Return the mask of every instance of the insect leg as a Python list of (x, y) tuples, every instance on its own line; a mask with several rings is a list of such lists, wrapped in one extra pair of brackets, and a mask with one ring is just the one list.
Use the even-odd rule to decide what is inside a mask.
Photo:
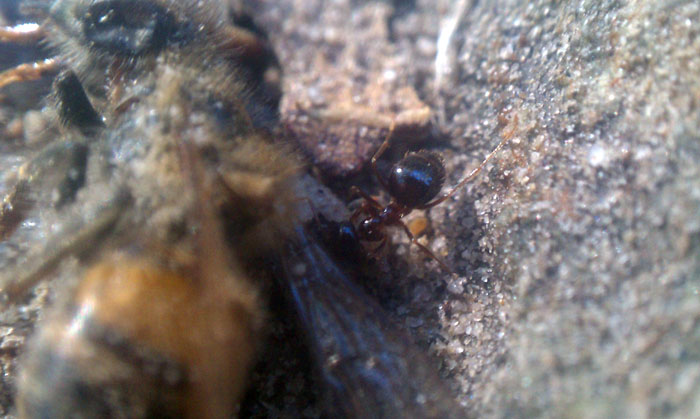
[(360, 189), (356, 186), (352, 186), (350, 190), (351, 195), (358, 195), (363, 198), (368, 205), (377, 209), (382, 209), (383, 207), (381, 204), (368, 194)]
[(0, 42), (21, 43), (31, 43), (36, 42), (44, 38), (46, 34), (40, 25), (35, 23), (25, 23), (14, 26), (6, 27), (0, 27)]
[(48, 241), (40, 261), (30, 261), (26, 263), (22, 263), (20, 267), (3, 272), (0, 278), (0, 295), (2, 302), (12, 302), (24, 295), (44, 277), (55, 268), (67, 255), (76, 254), (91, 250), (99, 237), (113, 228), (131, 201), (130, 195), (125, 191), (121, 190), (111, 199), (102, 206), (91, 216), (86, 216), (90, 221), (86, 223), (71, 224)]
[(393, 135), (395, 128), (395, 120), (392, 120), (389, 131), (384, 141), (380, 147), (371, 159), (371, 166), (374, 173), (376, 177), (382, 186), (385, 190), (389, 190), (388, 185), (386, 181), (381, 175), (378, 170), (376, 164), (379, 157), (387, 150), (390, 145), (390, 140)]
[(427, 247), (419, 243), (406, 224), (400, 221), (399, 222), (400, 226), (402, 227), (407, 235), (411, 241), (411, 244), (415, 245), (423, 252), (428, 256), (436, 261), (440, 265), (442, 269), (449, 273), (453, 273), (453, 271), (439, 258)]
[(54, 83), (54, 89), (58, 98), (58, 113), (62, 124), (75, 127), (84, 135), (88, 136), (104, 126), (102, 118), (94, 108), (90, 102), (81, 83), (73, 71), (68, 70), (59, 74)]
[(0, 88), (13, 83), (37, 80), (45, 76), (55, 73), (60, 69), (61, 65), (60, 61), (56, 58), (47, 58), (46, 60), (28, 64), (23, 64), (0, 73)]
[(511, 136), (507, 136), (501, 140), (501, 141), (493, 151), (481, 162), (479, 166), (474, 169), (456, 185), (452, 189), (433, 201), (421, 206), (415, 207), (418, 209), (426, 209), (437, 205), (443, 202), (455, 194), (457, 190), (458, 190), (467, 183), (474, 179), (481, 171), (495, 154), (500, 151), (503, 146), (510, 140)]

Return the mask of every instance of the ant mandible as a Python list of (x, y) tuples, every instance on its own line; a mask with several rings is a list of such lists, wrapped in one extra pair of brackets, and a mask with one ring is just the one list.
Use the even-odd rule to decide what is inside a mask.
[(388, 179), (384, 179), (377, 168), (377, 161), (389, 147), (395, 126), (393, 121), (386, 138), (371, 160), (371, 167), (381, 186), (387, 191), (391, 198), (387, 205), (383, 205), (354, 185), (350, 192), (362, 197), (363, 201), (360, 207), (353, 212), (349, 223), (340, 223), (337, 232), (341, 241), (347, 241), (350, 235), (356, 240), (371, 245), (372, 253), (378, 252), (385, 246), (387, 239), (385, 228), (389, 226), (400, 226), (414, 245), (440, 265), (447, 273), (453, 271), (427, 247), (419, 243), (402, 218), (415, 209), (428, 209), (443, 202), (455, 194), (457, 190), (476, 177), (489, 161), (503, 146), (511, 136), (505, 136), (497, 146), (481, 163), (451, 189), (440, 197), (435, 198), (442, 189), (446, 178), (444, 162), (440, 154), (426, 150), (406, 153), (402, 159), (392, 166)]

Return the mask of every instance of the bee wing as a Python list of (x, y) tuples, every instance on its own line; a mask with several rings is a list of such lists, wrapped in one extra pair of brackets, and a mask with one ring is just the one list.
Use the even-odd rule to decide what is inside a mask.
[(354, 284), (346, 272), (342, 270), (313, 236), (303, 226), (296, 226), (293, 238), (283, 251), (282, 262), (286, 278), (284, 283), (307, 337), (326, 391), (325, 397), (329, 407), (344, 417), (371, 417), (434, 418), (464, 417), (464, 413), (437, 375), (435, 363), (413, 346), (409, 336), (392, 326), (385, 311), (370, 297)]

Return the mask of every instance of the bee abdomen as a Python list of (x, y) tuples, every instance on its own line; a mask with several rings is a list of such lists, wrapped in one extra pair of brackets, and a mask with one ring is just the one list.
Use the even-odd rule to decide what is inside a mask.
[(182, 402), (187, 385), (187, 373), (184, 366), (149, 348), (131, 341), (118, 333), (95, 322), (86, 306), (82, 306), (72, 316), (60, 315), (51, 320), (33, 343), (33, 348), (27, 355), (21, 377), (17, 403), (20, 416), (29, 418), (60, 417), (181, 417), (185, 416), (185, 407)]
[(21, 417), (192, 417), (217, 418), (229, 416), (243, 393), (255, 348), (255, 316), (249, 311), (255, 302), (242, 301), (243, 287), (231, 293), (226, 287), (215, 292), (199, 286), (198, 278), (183, 275), (144, 258), (134, 258), (117, 255), (97, 264), (88, 270), (71, 297), (70, 304), (57, 307), (55, 312), (39, 330), (26, 355), (18, 390), (18, 409)]

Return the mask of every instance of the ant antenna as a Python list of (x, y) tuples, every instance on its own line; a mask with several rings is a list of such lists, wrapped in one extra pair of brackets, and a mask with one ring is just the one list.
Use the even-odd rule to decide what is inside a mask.
[(395, 119), (392, 119), (387, 135), (384, 141), (380, 147), (375, 153), (371, 159), (371, 166), (376, 178), (377, 178), (382, 186), (386, 190), (390, 189), (387, 182), (381, 175), (377, 167), (377, 161), (390, 146), (390, 139), (392, 138), (395, 128)]
[(495, 154), (499, 152), (502, 148), (513, 136), (507, 136), (500, 141), (500, 142), (492, 152), (488, 154), (486, 158), (481, 162), (479, 166), (474, 169), (464, 178), (454, 186), (451, 190), (435, 200), (424, 205), (416, 207), (418, 209), (426, 209), (437, 205), (443, 202), (452, 196), (463, 186), (475, 178), (481, 171)]

